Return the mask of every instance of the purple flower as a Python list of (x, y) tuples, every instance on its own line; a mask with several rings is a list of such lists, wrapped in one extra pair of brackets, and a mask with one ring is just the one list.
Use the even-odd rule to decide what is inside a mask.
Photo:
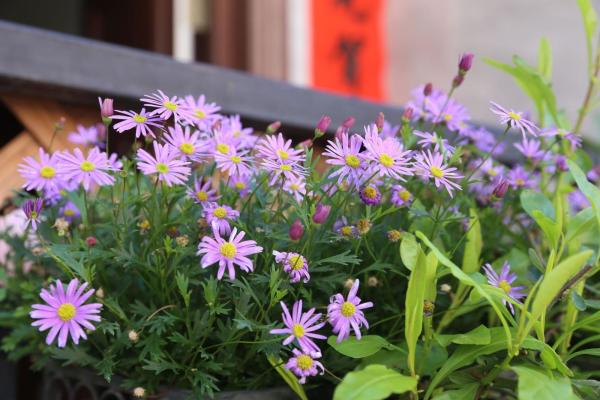
[(154, 156), (142, 149), (137, 150), (137, 168), (146, 175), (150, 175), (157, 174), (158, 181), (163, 181), (169, 186), (176, 184), (184, 184), (191, 172), (188, 161), (179, 160), (177, 152), (174, 148), (168, 145), (162, 145), (153, 141)]
[[(400, 129), (400, 125), (391, 125), (386, 119), (383, 123), (383, 128), (381, 129), (380, 136), (383, 138), (396, 137)], [(409, 108), (404, 110), (402, 118), (407, 120), (408, 121), (410, 120), (411, 116), (412, 115), (408, 116), (404, 115), (407, 113), (412, 113), (412, 109)]]
[(314, 136), (318, 138), (319, 137), (323, 136), (326, 132), (331, 122), (331, 118), (327, 115), (323, 115), (318, 122), (317, 125), (315, 129)]
[(359, 235), (358, 229), (354, 226), (348, 223), (347, 217), (343, 216), (333, 224), (333, 230), (340, 235), (348, 239), (358, 237)]
[(400, 180), (404, 180), (403, 176), (412, 175), (413, 173), (409, 163), (410, 151), (405, 151), (401, 143), (395, 138), (382, 139), (379, 135), (375, 125), (365, 126), (365, 139), (362, 141), (366, 149), (365, 158), (371, 162), (369, 175), (375, 173), (381, 176), (388, 176)]
[(380, 203), (381, 199), (381, 193), (375, 185), (368, 185), (359, 191), (359, 196), (363, 203), (367, 205), (376, 205)]
[(82, 184), (86, 191), (90, 189), (92, 183), (100, 185), (112, 185), (114, 182), (114, 177), (107, 172), (115, 170), (109, 161), (106, 153), (101, 151), (96, 147), (89, 151), (86, 158), (79, 148), (75, 148), (72, 154), (68, 152), (58, 153), (60, 173), (60, 177), (65, 180), (72, 180), (78, 184)]
[(392, 192), (390, 201), (397, 207), (406, 207), (411, 204), (413, 200), (413, 196), (407, 189), (400, 185), (392, 185)]
[(248, 127), (244, 128), (242, 125), (241, 120), (239, 115), (232, 115), (227, 118), (223, 119), (223, 129), (235, 140), (235, 144), (238, 148), (243, 149), (249, 149), (254, 147), (258, 137), (252, 134), (253, 129)]
[(304, 178), (300, 177), (300, 178), (284, 181), (283, 190), (293, 195), (293, 196), (298, 203), (301, 203), (304, 198), (306, 194), (306, 183)]
[(458, 132), (470, 139), (474, 146), (480, 150), (485, 153), (489, 153), (494, 149), (492, 156), (496, 157), (504, 152), (505, 147), (503, 143), (497, 144), (497, 141), (493, 134), (485, 129), (484, 127), (470, 127), (461, 132)]
[(157, 92), (143, 97), (139, 100), (147, 107), (155, 109), (149, 115), (157, 115), (164, 120), (168, 120), (172, 115), (176, 123), (177, 122), (182, 121), (190, 123), (194, 123), (195, 121), (190, 111), (182, 100), (175, 96), (169, 97), (160, 90), (157, 90)]
[(291, 283), (296, 283), (302, 280), (305, 284), (311, 279), (308, 270), (308, 262), (302, 255), (292, 252), (280, 252), (274, 250), (273, 253), (276, 262), (282, 264), (285, 272), (289, 274)]
[(331, 208), (331, 206), (319, 203), (316, 207), (312, 217), (314, 223), (318, 224), (322, 224), (326, 222), (330, 212)]
[(228, 180), (228, 185), (236, 191), (237, 191), (240, 197), (244, 197), (249, 193), (250, 187), (250, 176), (246, 175), (231, 175)]
[(573, 213), (574, 214), (588, 207), (590, 207), (590, 203), (586, 196), (580, 191), (580, 190), (576, 189), (568, 194), (568, 203)]
[(99, 104), (102, 118), (110, 118), (114, 115), (113, 104), (114, 100), (112, 98), (108, 98), (102, 99), (98, 97)]
[(282, 319), (286, 327), (281, 329), (274, 329), (269, 332), (272, 334), (283, 334), (290, 335), (283, 341), (283, 345), (287, 345), (296, 340), (303, 351), (308, 352), (320, 352), (319, 348), (312, 339), (326, 339), (326, 336), (315, 333), (313, 333), (324, 326), (325, 322), (319, 322), (321, 315), (320, 313), (315, 314), (315, 307), (304, 313), (302, 311), (302, 300), (297, 300), (293, 306), (291, 315), (285, 303), (281, 302), (282, 312)]
[(339, 138), (335, 138), (334, 141), (329, 140), (324, 153), (322, 155), (327, 158), (325, 162), (328, 164), (340, 167), (328, 176), (333, 177), (338, 177), (338, 184), (345, 181), (350, 185), (358, 187), (360, 182), (363, 177), (366, 164), (363, 160), (363, 156), (360, 151), (362, 143), (362, 138), (358, 135), (353, 135), (349, 138), (347, 133), (342, 133)]
[(413, 131), (413, 133), (422, 139), (417, 142), (418, 144), (427, 149), (433, 146), (433, 150), (437, 152), (447, 153), (448, 155), (452, 155), (456, 149), (449, 144), (448, 140), (443, 138), (439, 137), (437, 133), (422, 132), (417, 130)]
[(196, 202), (204, 206), (209, 203), (216, 201), (219, 197), (216, 193), (216, 190), (212, 188), (212, 184), (210, 180), (206, 180), (204, 183), (202, 179), (196, 179), (194, 182), (194, 186), (187, 191), (188, 196), (192, 198)]
[(509, 182), (505, 179), (501, 176), (497, 183), (492, 192), (493, 196), (497, 199), (500, 199), (504, 197), (507, 191), (509, 186)]
[(183, 128), (179, 125), (175, 125), (175, 128), (168, 127), (169, 133), (164, 136), (166, 142), (175, 149), (175, 152), (184, 160), (190, 159), (191, 160), (196, 160), (199, 158), (200, 152), (207, 146), (200, 136), (200, 132), (192, 132), (189, 126)]
[(296, 164), (303, 163), (305, 158), (302, 150), (296, 149), (293, 148), (291, 139), (285, 140), (280, 132), (277, 136), (271, 135), (266, 136), (257, 143), (256, 147), (257, 153), (257, 157), (267, 160), (289, 164)]
[(83, 293), (87, 287), (87, 282), (80, 285), (78, 279), (72, 279), (65, 290), (61, 281), (57, 280), (55, 285), (49, 286), (49, 291), (42, 289), (40, 295), (46, 304), (34, 304), (30, 313), (31, 318), (35, 320), (31, 326), (39, 327), (39, 331), (50, 330), (46, 338), (46, 344), (50, 346), (58, 335), (58, 347), (65, 347), (69, 336), (77, 346), (80, 338), (87, 339), (87, 336), (83, 328), (94, 331), (95, 327), (90, 321), (100, 322), (100, 311), (103, 305), (98, 303), (84, 304), (94, 293), (93, 288)]
[(506, 177), (510, 184), (513, 189), (532, 188), (536, 186), (537, 180), (533, 173), (527, 171), (520, 165), (516, 165), (513, 169), (509, 170)]
[(304, 231), (304, 229), (302, 223), (300, 219), (296, 219), (291, 225), (289, 231), (289, 235), (290, 239), (296, 241), (301, 239), (303, 235)]
[(421, 176), (427, 179), (433, 179), (436, 187), (444, 186), (450, 196), (453, 197), (453, 190), (461, 190), (461, 186), (452, 180), (460, 180), (463, 176), (457, 173), (457, 168), (453, 167), (449, 167), (444, 163), (442, 154), (436, 152), (432, 154), (428, 149), (427, 152), (422, 152), (416, 156), (414, 167), (416, 173)]
[(196, 99), (190, 95), (185, 97), (185, 105), (189, 110), (193, 119), (198, 127), (204, 130), (209, 130), (211, 125), (219, 118), (218, 112), (220, 111), (221, 107), (213, 103), (206, 102), (206, 98), (203, 94)]
[(268, 160), (264, 159), (262, 162), (262, 167), (271, 174), (271, 179), (268, 185), (274, 185), (281, 178), (283, 181), (288, 180), (298, 180), (307, 175), (306, 169), (302, 166), (296, 163), (288, 163), (287, 161), (277, 160)]
[(299, 379), (299, 384), (305, 384), (307, 377), (325, 373), (324, 372), (324, 368), (321, 362), (315, 360), (321, 357), (321, 352), (304, 352), (297, 349), (292, 349), (294, 357), (291, 357), (285, 365), (285, 368), (293, 372)]
[(231, 227), (229, 221), (235, 221), (239, 216), (239, 212), (226, 205), (220, 205), (216, 203), (209, 203), (204, 205), (203, 215), (206, 219), (208, 223), (212, 228), (214, 232), (223, 235), (229, 234), (231, 231)]
[(582, 142), (582, 138), (576, 134), (561, 128), (557, 128), (553, 127), (555, 128), (550, 128), (542, 131), (540, 135), (546, 137), (557, 137), (566, 140), (570, 143), (572, 150), (574, 150), (579, 147), (581, 147)]
[(67, 201), (59, 210), (59, 214), (63, 217), (68, 221), (72, 221), (80, 217), (80, 211), (76, 205), (72, 202), (71, 201)]
[[(517, 301), (527, 295), (521, 291), (527, 288), (524, 286), (511, 286), (517, 278), (516, 274), (510, 272), (510, 264), (505, 260), (500, 274), (499, 276), (489, 263), (484, 265), (483, 268), (487, 277), (489, 284), (501, 289), (512, 299)], [(512, 314), (514, 314), (514, 308), (512, 304), (503, 299), (503, 304), (508, 306)]]
[(23, 205), (22, 208), (27, 220), (26, 225), (27, 227), (30, 223), (33, 230), (37, 230), (37, 225), (40, 221), (43, 204), (43, 199), (38, 198), (34, 200), (26, 200)]
[(250, 164), (251, 158), (247, 155), (247, 151), (243, 150), (240, 151), (232, 150), (227, 154), (215, 153), (215, 161), (220, 171), (229, 175), (248, 176), (252, 174), (251, 166)]
[(122, 115), (117, 114), (113, 115), (112, 119), (122, 121), (114, 125), (114, 129), (118, 132), (121, 133), (135, 128), (135, 134), (136, 138), (148, 136), (155, 137), (151, 127), (162, 129), (162, 125), (159, 124), (160, 118), (149, 115), (144, 108), (138, 113), (133, 112), (135, 111), (123, 111), (117, 110), (116, 112)]
[(100, 124), (96, 124), (87, 128), (82, 125), (77, 125), (76, 132), (71, 132), (68, 136), (68, 140), (73, 143), (81, 145), (90, 147), (97, 146), (101, 148), (105, 145), (104, 140), (106, 132), (104, 125)]
[(62, 188), (63, 184), (59, 176), (58, 170), (59, 166), (58, 153), (50, 155), (45, 152), (43, 148), (39, 147), (39, 157), (40, 161), (28, 156), (23, 159), (24, 163), (20, 164), (18, 171), (26, 181), (23, 187), (27, 190), (41, 190), (54, 192), (58, 191)]
[(201, 267), (206, 268), (218, 262), (219, 267), (216, 279), (221, 280), (227, 268), (230, 280), (235, 280), (235, 270), (234, 265), (238, 265), (244, 272), (251, 272), (254, 268), (252, 262), (248, 256), (262, 252), (263, 248), (257, 245), (255, 241), (251, 240), (242, 240), (246, 233), (242, 231), (238, 232), (235, 227), (231, 233), (228, 240), (223, 239), (216, 230), (214, 232), (215, 238), (204, 236), (199, 245), (197, 255), (203, 255), (201, 259)]
[(538, 161), (544, 156), (545, 152), (540, 149), (541, 145), (540, 141), (534, 139), (528, 140), (524, 136), (521, 143), (517, 143), (513, 146), (518, 149), (525, 157), (533, 161)]
[(491, 104), (490, 110), (495, 114), (499, 116), (501, 124), (506, 124), (512, 128), (518, 128), (521, 132), (524, 139), (527, 132), (533, 136), (537, 136), (537, 132), (539, 129), (534, 123), (530, 121), (525, 118), (522, 112), (517, 112), (513, 110), (508, 110), (504, 108), (498, 104), (494, 102), (490, 102)]
[(460, 58), (458, 67), (460, 72), (464, 74), (464, 73), (468, 72), (471, 68), (474, 56), (474, 54), (470, 53), (464, 53)]
[(367, 330), (369, 326), (362, 310), (373, 307), (373, 303), (369, 302), (361, 303), (361, 299), (357, 297), (357, 293), (359, 286), (359, 280), (355, 279), (346, 299), (339, 293), (331, 297), (328, 307), (328, 319), (333, 328), (333, 333), (338, 334), (337, 341), (339, 343), (349, 337), (352, 328), (356, 336), (357, 340), (361, 340), (361, 333), (360, 329), (363, 324)]
[[(434, 116), (434, 122), (439, 123), (445, 123), (447, 127), (450, 131), (461, 131), (470, 119), (470, 117), (467, 108), (453, 99), (451, 99), (446, 102), (427, 102), (426, 107), (429, 113)], [(446, 97), (444, 94), (444, 101)]]

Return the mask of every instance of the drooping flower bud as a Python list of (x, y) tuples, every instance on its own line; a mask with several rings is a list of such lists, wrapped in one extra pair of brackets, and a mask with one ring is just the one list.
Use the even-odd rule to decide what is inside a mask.
[(464, 53), (460, 58), (458, 68), (459, 68), (459, 72), (460, 74), (464, 74), (470, 70), (472, 66), (472, 63), (474, 58), (474, 54), (470, 53)]
[(97, 240), (94, 236), (90, 236), (85, 239), (85, 241), (87, 246), (89, 247), (93, 247), (97, 244)]
[(319, 138), (323, 136), (326, 132), (331, 122), (331, 118), (327, 115), (323, 115), (320, 119), (316, 127), (314, 132), (314, 136), (315, 138)]
[(433, 91), (433, 87), (432, 83), (428, 82), (430, 83), (425, 84), (423, 91), (423, 95), (427, 97), (427, 96), (431, 95), (432, 91)]
[(509, 182), (505, 179), (501, 177), (499, 181), (496, 185), (493, 190), (493, 196), (498, 199), (500, 199), (504, 197), (507, 191), (509, 186)]
[(301, 239), (303, 235), (304, 231), (304, 229), (302, 223), (300, 219), (298, 219), (294, 221), (290, 227), (289, 231), (289, 235), (290, 239), (296, 241)]
[(100, 111), (103, 123), (106, 125), (110, 124), (111, 120), (112, 117), (114, 113), (113, 104), (114, 100), (110, 98), (101, 99), (100, 97), (98, 98), (100, 109)]
[(376, 118), (375, 123), (378, 131), (380, 134), (384, 126), (385, 118), (383, 112), (379, 112)]
[(323, 224), (327, 219), (329, 215), (331, 208), (331, 206), (319, 203), (316, 207), (315, 211), (312, 218), (314, 223), (319, 224)]
[(275, 121), (268, 125), (266, 132), (268, 134), (273, 134), (277, 132), (281, 126), (281, 121)]

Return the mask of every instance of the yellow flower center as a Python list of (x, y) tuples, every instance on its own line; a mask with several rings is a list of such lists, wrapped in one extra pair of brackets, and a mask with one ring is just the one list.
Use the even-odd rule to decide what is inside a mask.
[(236, 182), (235, 184), (235, 188), (238, 190), (242, 190), (246, 188), (246, 187), (245, 183), (241, 182)]
[(293, 191), (298, 191), (299, 189), (299, 185), (295, 183), (291, 183), (293, 184), (290, 184), (290, 189)]
[(222, 207), (218, 207), (213, 211), (213, 215), (218, 218), (221, 219), (225, 218), (227, 215), (227, 210)]
[(357, 168), (360, 164), (360, 160), (357, 156), (353, 155), (347, 155), (345, 158), (345, 164), (353, 168)]
[(305, 335), (305, 331), (303, 326), (299, 324), (295, 324), (292, 328), (292, 331), (295, 337), (300, 338), (304, 336)]
[(410, 199), (411, 195), (411, 194), (409, 191), (405, 190), (401, 190), (398, 195), (403, 201), (407, 201)]
[(518, 114), (513, 112), (509, 112), (508, 115), (511, 119), (517, 121), (521, 120), (522, 117)]
[(195, 116), (200, 119), (204, 119), (206, 117), (206, 113), (202, 110), (200, 109), (196, 109), (195, 112)]
[(340, 230), (342, 234), (342, 235), (347, 236), (351, 236), (352, 234), (352, 227), (350, 226), (343, 226)]
[(83, 161), (80, 166), (81, 170), (85, 172), (90, 172), (95, 170), (95, 166), (94, 163), (91, 162), (86, 160), (87, 161)]
[(289, 258), (289, 263), (292, 269), (296, 271), (302, 269), (304, 265), (304, 261), (305, 261), (303, 257), (299, 255), (294, 255)]
[(134, 116), (132, 118), (134, 122), (139, 123), (145, 123), (147, 121), (147, 117), (145, 117), (139, 114), (134, 114)]
[(558, 128), (557, 133), (560, 137), (564, 137), (567, 136), (568, 132), (563, 129), (559, 129)]
[(184, 143), (180, 145), (179, 149), (185, 154), (189, 155), (193, 153), (195, 149), (193, 144), (189, 143)]
[(393, 158), (388, 155), (389, 154), (383, 153), (379, 156), (379, 160), (382, 165), (389, 168), (389, 167), (393, 166), (394, 162)]
[(178, 105), (170, 101), (167, 101), (163, 103), (163, 106), (167, 109), (171, 111), (176, 111), (178, 107)]
[(296, 358), (296, 363), (299, 369), (304, 370), (304, 371), (308, 370), (312, 367), (313, 363), (313, 359), (309, 356), (304, 354), (300, 355)]
[(73, 304), (69, 303), (64, 303), (58, 308), (57, 313), (58, 316), (62, 321), (67, 322), (74, 318), (75, 317), (77, 312), (75, 307)]
[(522, 178), (517, 178), (515, 181), (516, 185), (518, 186), (522, 186), (526, 183), (525, 182)]
[(348, 301), (347, 301), (342, 304), (341, 310), (341, 314), (345, 317), (351, 317), (355, 314), (356, 310), (356, 308), (354, 304)]
[(290, 165), (286, 164), (282, 164), (280, 167), (281, 172), (282, 171), (286, 171), (288, 172), (292, 170), (292, 167)]
[(430, 169), (431, 174), (435, 177), (437, 178), (441, 178), (444, 176), (444, 172), (439, 168), (435, 166), (431, 166)]
[(36, 219), (38, 215), (39, 214), (35, 211), (31, 211), (30, 215), (30, 219)]
[(488, 169), (490, 170), (487, 170), (488, 175), (493, 176), (491, 177), (497, 176), (497, 171), (493, 169)]
[(74, 215), (75, 213), (75, 211), (71, 209), (65, 209), (64, 214), (65, 216), (69, 217)]
[(150, 222), (146, 219), (143, 220), (143, 221), (138, 224), (138, 225), (142, 230), (146, 230), (150, 228)]
[(445, 121), (447, 121), (447, 122), (451, 120), (452, 119), (452, 115), (448, 114), (445, 114), (444, 117)]
[(242, 161), (241, 157), (237, 156), (231, 156), (231, 158), (230, 158), (233, 163), (238, 164)]
[(196, 192), (196, 197), (199, 201), (203, 202), (208, 200), (208, 195), (206, 191), (200, 191)]
[(40, 173), (41, 177), (48, 179), (50, 179), (54, 177), (56, 173), (56, 171), (53, 167), (49, 166), (45, 166), (40, 169)]
[(169, 167), (164, 163), (158, 163), (157, 162), (156, 167), (157, 172), (162, 173), (160, 174), (165, 174), (169, 172)]
[(285, 160), (289, 158), (289, 153), (286, 152), (286, 151), (279, 149), (278, 151), (277, 149), (277, 154), (281, 159)]
[(511, 286), (506, 280), (502, 280), (498, 283), (498, 287), (504, 291), (505, 293), (509, 293), (511, 290)]
[(242, 132), (238, 130), (236, 130), (235, 132), (234, 130), (233, 136), (236, 138), (240, 136)]
[(226, 154), (229, 152), (230, 148), (227, 144), (219, 143), (216, 147), (217, 151), (222, 154)]
[(367, 186), (363, 191), (364, 196), (368, 198), (369, 199), (374, 199), (376, 198), (378, 193), (376, 189), (375, 188), (371, 186)]
[(237, 249), (235, 245), (231, 243), (228, 242), (224, 243), (220, 246), (220, 251), (223, 256), (229, 259), (233, 259), (237, 253)]

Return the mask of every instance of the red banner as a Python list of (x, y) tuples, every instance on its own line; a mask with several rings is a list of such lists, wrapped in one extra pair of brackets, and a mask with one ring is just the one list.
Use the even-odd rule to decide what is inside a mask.
[(383, 82), (383, 74), (385, 63), (385, 56), (383, 40), (383, 0), (312, 0), (312, 36), (313, 40), (312, 53), (312, 84), (316, 88), (377, 100), (384, 99)]

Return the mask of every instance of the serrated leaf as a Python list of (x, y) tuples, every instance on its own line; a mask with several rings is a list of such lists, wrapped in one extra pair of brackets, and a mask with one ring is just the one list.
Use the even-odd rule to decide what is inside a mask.
[(333, 400), (375, 400), (386, 399), (392, 394), (400, 394), (416, 389), (417, 382), (416, 378), (405, 376), (397, 372), (382, 365), (368, 365), (365, 369), (354, 372), (349, 372), (335, 389)]

